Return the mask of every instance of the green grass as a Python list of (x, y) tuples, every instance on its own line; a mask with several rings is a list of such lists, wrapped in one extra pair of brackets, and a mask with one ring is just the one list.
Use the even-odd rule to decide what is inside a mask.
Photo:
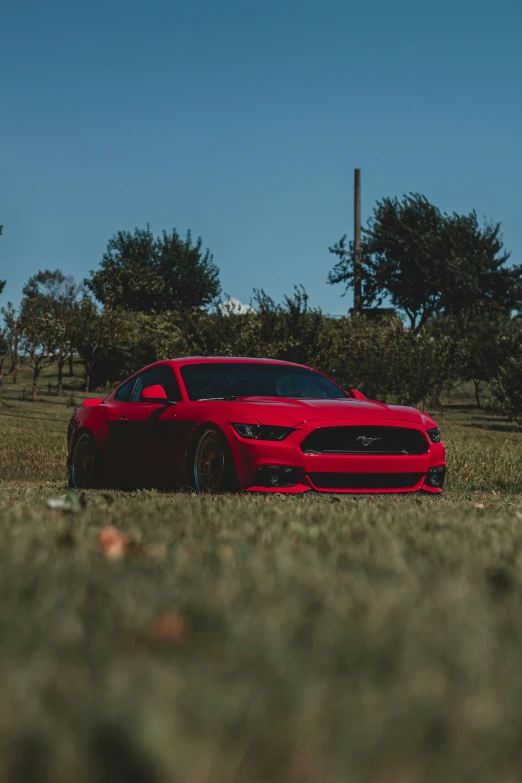
[[(61, 399), (43, 396), (35, 405), (17, 400), (14, 388), (0, 411), (0, 660), (2, 685), (0, 707), (0, 781), (12, 783), (133, 783), (262, 783), (358, 783), (519, 782), (522, 765), (522, 433), (500, 418), (464, 406), (445, 409), (437, 418), (448, 446), (449, 484), (443, 497), (415, 496), (203, 497), (146, 491), (85, 493), (75, 513), (46, 508), (46, 499), (65, 495), (65, 427), (71, 412)], [(109, 524), (125, 532), (144, 548), (110, 561), (98, 549), (98, 533)]]
[[(64, 477), (66, 454), (65, 434), (68, 422), (74, 409), (70, 404), (74, 401), (77, 406), (87, 397), (105, 396), (106, 392), (95, 392), (87, 394), (80, 388), (81, 366), (75, 362), (76, 379), (64, 378), (64, 389), (62, 397), (56, 394), (56, 371), (53, 366), (46, 368), (39, 379), (37, 400), (33, 403), (31, 399), (31, 371), (23, 366), (19, 371), (17, 384), (13, 384), (9, 375), (3, 383), (2, 405), (0, 409), (0, 480), (58, 480)], [(54, 390), (49, 394), (48, 383), (53, 384)]]

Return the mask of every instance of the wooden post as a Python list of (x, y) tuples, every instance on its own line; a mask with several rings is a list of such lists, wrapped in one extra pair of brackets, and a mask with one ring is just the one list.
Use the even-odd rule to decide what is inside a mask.
[(361, 262), (361, 173), (360, 169), (355, 169), (354, 172), (354, 312), (360, 314), (362, 309), (362, 285)]

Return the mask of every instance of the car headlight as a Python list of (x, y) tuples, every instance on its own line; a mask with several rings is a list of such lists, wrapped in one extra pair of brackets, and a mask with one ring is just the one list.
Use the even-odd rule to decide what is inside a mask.
[(440, 442), (441, 438), (441, 434), (439, 426), (431, 429), (427, 429), (427, 433), (430, 439), (433, 443), (437, 443)]
[(248, 439), (252, 439), (274, 441), (280, 441), (286, 438), (290, 433), (294, 431), (294, 428), (277, 426), (234, 423), (232, 425), (238, 434), (242, 437)]

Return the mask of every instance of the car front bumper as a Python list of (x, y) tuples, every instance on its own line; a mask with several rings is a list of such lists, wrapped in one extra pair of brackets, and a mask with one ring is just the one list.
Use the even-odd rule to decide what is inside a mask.
[[(349, 426), (353, 422), (329, 421), (303, 423), (284, 441), (268, 441), (248, 440), (239, 436), (231, 426), (228, 435), (240, 486), (244, 491), (263, 492), (301, 493), (308, 491), (350, 493), (412, 493), (421, 490), (437, 495), (442, 491), (445, 463), (445, 450), (442, 443), (431, 443), (426, 435), (427, 453), (414, 455), (354, 454), (312, 454), (302, 451), (301, 445), (311, 432), (320, 427)], [(406, 422), (384, 422), (386, 426), (408, 427)], [(362, 422), (358, 421), (357, 425), (365, 424), (370, 427), (375, 421)], [(440, 486), (432, 486), (434, 474)], [(421, 432), (425, 435), (425, 431), (422, 427), (410, 427)]]

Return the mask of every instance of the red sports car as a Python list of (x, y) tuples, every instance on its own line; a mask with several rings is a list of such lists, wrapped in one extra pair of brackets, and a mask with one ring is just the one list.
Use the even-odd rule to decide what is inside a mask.
[(420, 490), (440, 494), (445, 476), (445, 452), (438, 426), (430, 416), (411, 407), (389, 405), (368, 399), (356, 390), (345, 391), (324, 375), (302, 365), (269, 359), (196, 357), (157, 362), (133, 374), (104, 399), (88, 399), (73, 414), (68, 431), (68, 468), (71, 487), (138, 486), (190, 487), (199, 492), (243, 491), (300, 493), (312, 490), (320, 492), (412, 492)]

